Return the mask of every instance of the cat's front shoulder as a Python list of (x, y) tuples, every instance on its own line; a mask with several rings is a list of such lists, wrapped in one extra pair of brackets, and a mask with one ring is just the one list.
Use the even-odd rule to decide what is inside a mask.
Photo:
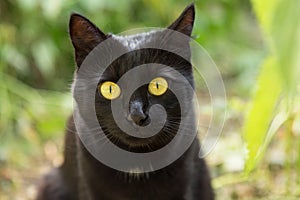
[(67, 185), (64, 180), (61, 172), (61, 168), (56, 168), (51, 171), (51, 172), (44, 176), (39, 186), (37, 198), (37, 200), (72, 200), (74, 199), (69, 190), (67, 187)]

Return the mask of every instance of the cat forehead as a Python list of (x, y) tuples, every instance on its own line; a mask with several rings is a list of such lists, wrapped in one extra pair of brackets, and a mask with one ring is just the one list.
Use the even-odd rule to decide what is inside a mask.
[(151, 42), (157, 40), (159, 35), (160, 35), (161, 31), (159, 31), (155, 30), (155, 31), (144, 32), (142, 33), (131, 35), (123, 35), (125, 36), (119, 35), (112, 35), (112, 38), (122, 44), (126, 49), (131, 50), (139, 49), (143, 44), (146, 44)]

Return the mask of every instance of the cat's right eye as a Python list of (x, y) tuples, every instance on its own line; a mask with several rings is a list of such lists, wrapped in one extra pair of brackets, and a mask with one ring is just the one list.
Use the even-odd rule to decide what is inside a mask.
[(155, 78), (149, 83), (148, 88), (149, 92), (153, 95), (158, 96), (162, 95), (166, 92), (168, 88), (168, 84), (166, 80), (162, 77), (158, 77), (156, 78)]
[(100, 85), (99, 90), (100, 88), (100, 93), (101, 93), (103, 97), (109, 100), (112, 100), (118, 98), (121, 92), (120, 88), (116, 83), (109, 81), (105, 81), (107, 82), (104, 82)]

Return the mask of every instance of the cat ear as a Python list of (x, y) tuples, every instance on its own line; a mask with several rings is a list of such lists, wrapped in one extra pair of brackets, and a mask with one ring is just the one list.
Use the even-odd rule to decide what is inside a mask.
[(78, 14), (74, 13), (73, 13), (70, 18), (69, 27), (69, 32), (71, 40), (75, 50), (75, 55), (76, 63), (79, 68), (85, 58), (88, 54), (94, 48), (100, 43), (108, 37), (101, 31), (91, 22), (86, 18)]
[(188, 6), (187, 6), (180, 16), (178, 17), (176, 21), (171, 24), (168, 28), (182, 33), (188, 36), (192, 36), (191, 35), (193, 28), (194, 21), (195, 15), (195, 7), (193, 3)]

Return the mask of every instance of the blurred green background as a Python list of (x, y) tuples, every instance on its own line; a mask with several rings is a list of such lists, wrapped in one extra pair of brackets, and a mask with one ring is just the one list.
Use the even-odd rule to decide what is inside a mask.
[[(219, 109), (227, 112), (224, 130), (216, 147), (207, 158), (212, 173), (214, 186), (218, 199), (300, 199), (300, 105), (299, 85), (300, 15), (298, 11), (300, 4), (298, 0), (277, 1), (241, 0), (196, 0), (196, 20), (193, 34), (196, 40), (206, 49), (221, 71), (227, 91), (227, 107)], [(36, 193), (35, 186), (40, 176), (53, 166), (57, 166), (62, 162), (63, 138), (64, 127), (67, 117), (72, 113), (72, 101), (70, 90), (74, 68), (73, 50), (68, 34), (68, 21), (71, 12), (78, 12), (86, 16), (105, 32), (118, 33), (132, 28), (147, 27), (165, 27), (171, 23), (191, 1), (187, 0), (107, 0), (64, 1), (56, 0), (49, 1), (37, 0), (1, 0), (0, 5), (0, 199), (33, 199)]]

